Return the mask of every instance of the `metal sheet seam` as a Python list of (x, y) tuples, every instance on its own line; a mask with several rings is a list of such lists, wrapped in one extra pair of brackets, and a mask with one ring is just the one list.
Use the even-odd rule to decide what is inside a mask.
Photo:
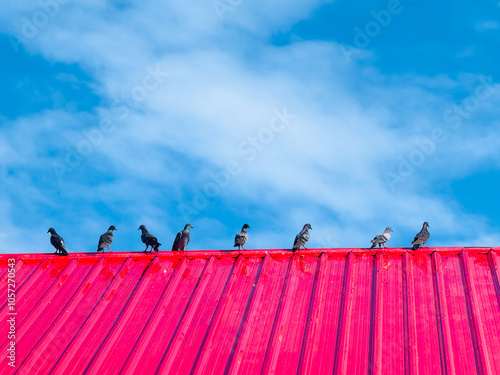
[(254, 287), (254, 293), (251, 297), (251, 300), (241, 325), (238, 331), (237, 337), (241, 337), (233, 345), (232, 353), (229, 358), (228, 365), (225, 373), (233, 374), (234, 373), (238, 373), (241, 363), (242, 347), (247, 343), (257, 324), (256, 317), (259, 309), (256, 308), (261, 301), (266, 285), (263, 279), (267, 274), (271, 266), (272, 258), (270, 254), (266, 254), (262, 265), (259, 272), (257, 280)]
[(381, 375), (382, 371), (382, 333), (383, 311), (383, 302), (382, 304), (384, 285), (383, 274), (384, 270), (383, 265), (383, 256), (381, 252), (377, 252), (375, 256), (375, 266), (373, 276), (372, 288), (373, 292), (373, 299), (371, 312), (370, 337), (370, 344), (368, 364), (370, 373), (374, 375)]
[(319, 337), (319, 333), (317, 329), (318, 324), (323, 305), (324, 305), (323, 295), (326, 287), (325, 283), (326, 281), (325, 274), (328, 258), (327, 254), (323, 253), (319, 259), (319, 265), (316, 270), (315, 279), (311, 296), (305, 328), (305, 332), (300, 355), (298, 374), (302, 373), (306, 374), (310, 372), (313, 361), (312, 360), (314, 354), (317, 350)]
[(100, 311), (100, 307), (103, 302), (104, 298), (109, 290), (113, 290), (114, 287), (120, 284), (119, 276), (122, 270), (126, 269), (134, 259), (130, 256), (119, 268), (111, 281), (106, 287), (102, 294), (98, 299), (96, 304), (92, 308), (89, 313), (78, 328), (74, 336), (68, 343), (66, 347), (59, 357), (51, 367), (51, 371), (58, 366), (62, 362), (64, 358), (68, 358), (70, 356), (65, 356), (65, 353), (68, 353), (70, 349), (75, 342), (76, 339), (81, 341), (86, 339), (90, 333), (90, 331), (85, 334), (81, 330), (87, 325), (94, 325), (101, 316), (102, 311)]
[(405, 360), (407, 372), (411, 375), (419, 375), (418, 359), (417, 336), (416, 329), (417, 325), (415, 295), (415, 291), (413, 271), (413, 260), (409, 253), (405, 253), (403, 260), (403, 284), (405, 289), (404, 300), (405, 298), (404, 311), (404, 317), (406, 321), (404, 333), (405, 332), (406, 341)]
[(354, 268), (355, 256), (352, 252), (347, 255), (347, 265), (345, 271), (344, 284), (340, 311), (339, 328), (337, 335), (335, 356), (334, 365), (334, 374), (340, 374), (347, 375), (348, 355), (348, 335), (351, 325), (352, 311)]
[(489, 355), (480, 314), (477, 297), (470, 272), (469, 257), (466, 250), (462, 250), (461, 257), (462, 271), (464, 276), (465, 282), (464, 288), (466, 297), (468, 301), (468, 307), (471, 324), (472, 338), (473, 336), (476, 361), (483, 374), (489, 375), (493, 375), (490, 363)]
[(223, 313), (227, 306), (231, 298), (231, 292), (237, 279), (236, 275), (240, 273), (243, 265), (244, 257), (240, 255), (236, 259), (229, 275), (214, 313), (211, 318), (208, 328), (202, 341), (196, 357), (194, 361), (191, 373), (195, 374), (198, 373), (203, 374), (207, 366), (209, 366), (210, 356), (212, 352), (214, 345), (213, 341), (216, 333), (216, 328), (219, 324), (223, 315)]
[[(140, 297), (147, 286), (147, 280), (144, 276), (159, 262), (159, 257), (155, 256), (146, 269), (127, 302), (121, 311), (112, 327), (98, 348), (90, 361), (86, 367), (84, 373), (96, 373), (100, 370), (104, 362), (108, 360), (110, 351), (114, 348), (115, 342), (126, 327), (122, 322), (127, 320), (135, 310), (138, 303), (140, 303)], [(175, 272), (175, 270), (167, 282), (164, 289), (166, 290)], [(182, 259), (178, 264), (179, 267), (182, 267)]]
[(170, 279), (168, 284), (164, 288), (162, 294), (150, 315), (144, 327), (136, 340), (132, 350), (120, 372), (125, 374), (130, 373), (139, 365), (141, 357), (147, 349), (149, 342), (153, 336), (157, 328), (163, 313), (162, 306), (167, 306), (171, 299), (174, 297), (177, 286), (188, 264), (187, 258), (182, 258), (182, 259), (175, 274)]
[(203, 295), (207, 287), (216, 262), (216, 257), (212, 256), (206, 264), (199, 278), (179, 319), (174, 331), (162, 357), (159, 365), (155, 373), (161, 375), (161, 368), (170, 368), (180, 350), (182, 341), (180, 337), (184, 337), (189, 327), (190, 323), (194, 317), (198, 306), (202, 300)]
[[(49, 337), (53, 337), (55, 336), (49, 332), (59, 330), (59, 325), (64, 325), (71, 315), (71, 314), (77, 307), (79, 302), (83, 299), (85, 294), (82, 291), (86, 283), (92, 284), (99, 274), (102, 268), (102, 264), (106, 261), (102, 257), (93, 268), (86, 278), (82, 281), (68, 302), (55, 318), (49, 327), (32, 347), (29, 354), (20, 365), (21, 367), (26, 362), (27, 368), (32, 368), (34, 362), (37, 362), (43, 352), (43, 349), (37, 350), (35, 349), (42, 344), (45, 336)], [(45, 343), (46, 346), (51, 344)]]
[(287, 271), (283, 285), (277, 312), (274, 319), (273, 326), (271, 330), (271, 334), (266, 352), (262, 370), (262, 374), (274, 374), (275, 369), (278, 358), (281, 345), (281, 335), (282, 325), (285, 323), (290, 312), (290, 304), (291, 298), (289, 298), (290, 291), (292, 287), (292, 275), (294, 274), (297, 267), (298, 255), (294, 254), (290, 259)]
[(436, 291), (435, 295), (437, 300), (437, 306), (436, 310), (439, 315), (437, 320), (441, 322), (440, 324), (442, 339), (441, 347), (442, 349), (442, 366), (445, 366), (443, 373), (454, 375), (456, 374), (452, 341), (452, 336), (450, 326), (447, 300), (444, 279), (441, 255), (435, 251), (431, 256), (435, 277), (434, 279)]

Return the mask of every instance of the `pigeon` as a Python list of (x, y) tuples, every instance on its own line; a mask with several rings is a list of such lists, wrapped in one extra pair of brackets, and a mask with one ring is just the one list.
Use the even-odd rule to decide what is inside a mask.
[(150, 245), (151, 247), (150, 253), (153, 250), (158, 253), (158, 249), (160, 245), (161, 247), (161, 243), (158, 242), (157, 238), (150, 234), (146, 228), (145, 225), (142, 225), (137, 229), (142, 231), (141, 239), (144, 244), (146, 244), (146, 248), (144, 251), (145, 253)]
[(240, 233), (237, 233), (235, 236), (235, 242), (234, 247), (238, 246), (239, 251), (240, 249), (240, 248), (244, 250), (244, 245), (247, 241), (248, 239), (248, 235), (246, 229), (251, 227), (247, 224), (244, 224)]
[(172, 251), (184, 251), (186, 247), (190, 240), (190, 229), (195, 227), (190, 224), (189, 223), (185, 225), (184, 230), (178, 232), (175, 239), (172, 247)]
[(109, 252), (112, 252), (110, 248), (110, 245), (113, 241), (113, 231), (117, 230), (117, 228), (113, 225), (111, 225), (106, 233), (102, 234), (99, 239), (98, 247), (97, 251), (104, 251), (104, 248), (108, 248)]
[(429, 227), (429, 223), (424, 221), (422, 229), (415, 237), (412, 243), (413, 247), (412, 246), (412, 250), (417, 250), (420, 246), (421, 244), (424, 248), (426, 241), (430, 238), (430, 234), (427, 229)]
[(386, 227), (385, 231), (382, 233), (375, 236), (373, 240), (371, 240), (372, 245), (371, 248), (375, 248), (378, 243), (380, 249), (380, 247), (385, 247), (385, 243), (390, 240), (391, 237), (390, 232), (394, 232), (393, 231), (391, 227)]
[(49, 228), (48, 232), (46, 233), (51, 233), (50, 241), (56, 250), (55, 254), (59, 254), (59, 253), (64, 256), (68, 256), (68, 252), (66, 251), (66, 247), (63, 239), (56, 232), (54, 228)]
[(301, 232), (296, 235), (292, 249), (294, 252), (300, 249), (302, 245), (306, 251), (308, 249), (304, 246), (308, 241), (310, 239), (310, 235), (308, 231), (309, 229), (312, 230), (312, 228), (310, 224), (305, 224)]

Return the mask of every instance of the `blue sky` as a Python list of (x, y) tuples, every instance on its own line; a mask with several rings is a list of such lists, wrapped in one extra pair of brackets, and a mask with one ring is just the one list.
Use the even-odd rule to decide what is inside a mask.
[(248, 248), (290, 248), (295, 235), (307, 221), (313, 225), (309, 247), (363, 247), (388, 225), (395, 229), (389, 246), (407, 247), (424, 220), (430, 222), (431, 246), (498, 246), (500, 242), (500, 211), (497, 185), (500, 181), (499, 127), (500, 101), (499, 70), (500, 2), (367, 1), (362, 4), (343, 1), (228, 1), (86, 1), (83, 5), (67, 0), (44, 0), (4, 5), (0, 11), (0, 192), (0, 249), (1, 253), (52, 252), (47, 229), (53, 226), (66, 241), (69, 252), (94, 251), (100, 234), (113, 224), (118, 228), (112, 248), (116, 251), (142, 250), (138, 228), (143, 223), (163, 244), (160, 250), (169, 250), (177, 232), (189, 221), (194, 227), (188, 249), (230, 249), (235, 235), (244, 223), (250, 223)]

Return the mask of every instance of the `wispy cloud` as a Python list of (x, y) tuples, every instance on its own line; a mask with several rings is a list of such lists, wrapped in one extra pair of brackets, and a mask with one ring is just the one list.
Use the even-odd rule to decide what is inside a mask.
[[(418, 148), (446, 123), (442, 115), (449, 109), (465, 107), (467, 98), (473, 98), (481, 75), (453, 77), (385, 73), (367, 66), (372, 58), (358, 54), (356, 62), (345, 60), (345, 47), (333, 41), (298, 41), (279, 47), (267, 41), (274, 32), (286, 29), (318, 8), (321, 2), (301, 2), (291, 7), (281, 0), (259, 5), (244, 1), (220, 18), (209, 1), (197, 7), (182, 3), (136, 2), (123, 9), (112, 9), (97, 1), (79, 5), (69, 3), (63, 7), (64, 17), (54, 17), (23, 47), (52, 61), (77, 63), (95, 79), (95, 89), (103, 101), (93, 112), (48, 111), (5, 121), (0, 133), (1, 166), (6, 177), (3, 222), (8, 231), (0, 246), (9, 251), (50, 251), (46, 230), (56, 224), (72, 251), (93, 250), (99, 234), (112, 223), (118, 226), (115, 249), (131, 250), (139, 244), (137, 226), (145, 223), (166, 247), (188, 219), (194, 226), (190, 248), (230, 248), (233, 236), (245, 221), (254, 220), (249, 247), (287, 247), (305, 222), (314, 224), (310, 246), (367, 246), (371, 238), (389, 224), (395, 229), (392, 243), (405, 246), (426, 219), (444, 244), (477, 243), (492, 229), (479, 215), (472, 214), (435, 188), (492, 161), (498, 164), (499, 134), (483, 124), (497, 122), (499, 91), (493, 81), (489, 98), (461, 118), (461, 128), (447, 132), (447, 142), (436, 142), (430, 154)], [(22, 38), (22, 19), (37, 12), (36, 7), (9, 6), (0, 17), (17, 38)], [(401, 160), (410, 160), (415, 149), (424, 155), (423, 161), (412, 164), (412, 173), (396, 188), (387, 185), (386, 173), (397, 171)], [(287, 111), (291, 119), (278, 131), (272, 129), (277, 111)], [(465, 93), (461, 101), (450, 95), (450, 88), (460, 88)], [(21, 236), (23, 226), (38, 235)], [(74, 77), (63, 75), (58, 78), (73, 82)], [(196, 199), (207, 201), (197, 206)]]

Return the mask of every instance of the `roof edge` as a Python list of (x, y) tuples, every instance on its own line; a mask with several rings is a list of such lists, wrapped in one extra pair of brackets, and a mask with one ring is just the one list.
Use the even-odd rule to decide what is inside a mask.
[(113, 259), (122, 259), (132, 257), (135, 259), (151, 259), (158, 255), (161, 258), (180, 258), (185, 257), (192, 258), (209, 258), (213, 256), (217, 258), (235, 258), (241, 255), (245, 257), (263, 257), (268, 254), (274, 257), (290, 257), (297, 253), (300, 256), (315, 256), (319, 257), (321, 254), (345, 256), (351, 252), (355, 255), (375, 255), (376, 253), (400, 255), (405, 253), (420, 254), (429, 254), (436, 252), (443, 254), (457, 255), (465, 250), (469, 253), (487, 253), (492, 250), (495, 251), (500, 251), (500, 247), (427, 247), (416, 250), (411, 250), (411, 248), (389, 248), (381, 249), (359, 248), (318, 248), (314, 249), (300, 250), (293, 252), (289, 249), (269, 249), (247, 250), (211, 250), (173, 251), (160, 251), (159, 253), (127, 252), (98, 253), (94, 252), (88, 253), (71, 253), (66, 257), (49, 253), (0, 254), (0, 263), (4, 263), (13, 258), (17, 260), (21, 259), (24, 261), (50, 259), (98, 259), (102, 257)]

